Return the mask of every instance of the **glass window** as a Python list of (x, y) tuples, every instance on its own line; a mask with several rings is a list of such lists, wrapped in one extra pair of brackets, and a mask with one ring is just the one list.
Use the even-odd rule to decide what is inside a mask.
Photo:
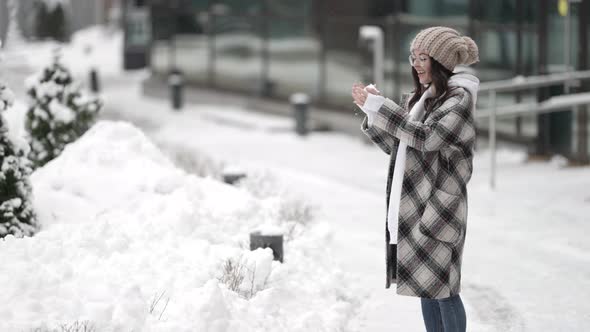
[(358, 42), (358, 32), (359, 28), (362, 23), (357, 21), (329, 20), (326, 23), (326, 36), (328, 36), (326, 42), (326, 57), (325, 70), (326, 74), (324, 95), (326, 102), (336, 105), (348, 105), (352, 108), (350, 90), (353, 83), (362, 81), (362, 70), (363, 62), (360, 54)]
[(273, 16), (288, 17), (296, 16), (301, 17), (307, 16), (311, 14), (310, 10), (312, 6), (312, 0), (268, 0), (266, 5), (269, 15)]
[(129, 7), (127, 10), (126, 24), (127, 26), (126, 36), (127, 40), (127, 45), (133, 47), (147, 47), (151, 38), (150, 33), (150, 22), (149, 9), (142, 7)]
[(468, 13), (469, 1), (467, 0), (423, 0), (421, 1), (407, 1), (405, 5), (407, 13), (412, 15), (437, 17), (446, 16), (464, 16)]
[(214, 16), (212, 24), (213, 31), (214, 73), (214, 79), (216, 86), (238, 91), (253, 92), (257, 92), (262, 80), (262, 53), (264, 44), (261, 31), (261, 19), (255, 17), (233, 16), (227, 16)]
[(264, 0), (247, 0), (249, 1), (241, 0), (218, 0), (214, 1), (211, 1), (210, 9), (213, 14), (218, 15), (236, 16), (249, 15), (257, 15), (263, 13), (261, 11)]
[[(566, 62), (571, 69), (571, 66), (577, 66), (578, 60), (576, 55), (578, 50), (579, 29), (578, 24), (578, 12), (579, 4), (575, 3), (570, 3), (569, 41), (566, 37), (567, 27), (567, 18), (559, 14), (557, 8), (557, 0), (554, 0), (550, 2), (548, 33), (549, 32), (547, 49), (548, 53), (548, 63), (550, 71), (562, 71), (566, 70)], [(568, 44), (568, 52), (564, 52)], [(569, 52), (569, 59), (565, 58)]]
[(311, 24), (306, 18), (294, 19), (283, 19), (271, 18), (270, 23), (270, 36), (268, 43), (270, 59), (269, 78), (273, 95), (287, 97), (296, 92), (304, 92), (313, 97), (317, 97), (317, 93), (320, 89), (319, 85), (319, 69), (320, 43)]

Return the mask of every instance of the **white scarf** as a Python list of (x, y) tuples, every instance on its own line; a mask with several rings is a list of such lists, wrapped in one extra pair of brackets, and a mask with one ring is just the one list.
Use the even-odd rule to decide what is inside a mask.
[[(402, 186), (406, 163), (406, 156), (407, 144), (400, 141), (397, 152), (390, 193), (388, 213), (388, 228), (390, 235), (390, 244), (397, 244), (397, 239), (399, 212)], [(479, 84), (479, 80), (474, 76), (466, 73), (459, 73), (452, 76), (449, 82), (449, 86), (465, 88), (472, 96), (472, 110), (475, 111), (475, 106), (477, 98), (477, 92)], [(420, 121), (425, 113), (424, 103), (425, 99), (432, 96), (433, 88), (431, 85), (423, 94), (419, 100), (415, 103), (409, 113), (410, 121)]]

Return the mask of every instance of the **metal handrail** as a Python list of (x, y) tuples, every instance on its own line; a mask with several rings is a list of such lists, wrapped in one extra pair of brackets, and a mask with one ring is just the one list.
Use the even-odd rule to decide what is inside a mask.
[[(567, 110), (577, 106), (590, 105), (590, 92), (585, 92), (552, 97), (542, 102), (522, 103), (515, 104), (498, 107), (496, 109), (496, 117), (508, 117), (526, 114), (541, 114)], [(475, 115), (474, 114), (476, 120), (490, 117), (492, 114), (492, 109), (478, 109)]]
[(496, 118), (499, 116), (512, 116), (520, 114), (537, 114), (561, 111), (577, 107), (583, 105), (590, 105), (590, 93), (584, 93), (570, 94), (553, 97), (545, 101), (537, 103), (519, 103), (499, 108), (496, 105), (496, 98), (498, 92), (536, 89), (537, 88), (563, 84), (567, 87), (573, 85), (579, 80), (585, 80), (590, 79), (590, 71), (573, 71), (546, 75), (530, 76), (528, 77), (518, 76), (511, 79), (480, 83), (479, 92), (489, 93), (488, 109), (475, 115), (476, 119), (481, 118), (489, 117), (489, 137), (491, 164), (490, 186), (494, 190), (496, 179)]
[(545, 75), (531, 76), (525, 77), (521, 76), (517, 76), (511, 79), (501, 80), (481, 83), (479, 87), (479, 92), (489, 92), (491, 91), (502, 92), (531, 89), (556, 85), (568, 82), (575, 82), (579, 80), (583, 80), (590, 79), (590, 70), (582, 71), (565, 72)]

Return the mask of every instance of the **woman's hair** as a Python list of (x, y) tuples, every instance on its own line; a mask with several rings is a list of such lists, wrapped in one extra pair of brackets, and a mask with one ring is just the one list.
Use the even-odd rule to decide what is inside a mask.
[[(448, 82), (449, 78), (453, 75), (453, 72), (447, 69), (433, 58), (429, 56), (431, 63), (431, 69), (432, 85), (434, 85), (435, 91), (435, 96), (426, 99), (424, 103), (426, 112), (430, 112), (441, 105), (450, 95), (449, 93), (455, 88), (449, 89)], [(409, 108), (411, 109), (415, 103), (419, 100), (427, 88), (422, 85), (419, 80), (418, 74), (415, 68), (412, 65), (412, 74), (415, 88), (413, 92), (415, 93), (409, 101)]]

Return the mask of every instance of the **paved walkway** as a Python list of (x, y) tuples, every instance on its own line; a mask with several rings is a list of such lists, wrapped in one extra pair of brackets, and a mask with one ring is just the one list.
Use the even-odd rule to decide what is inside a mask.
[[(194, 103), (219, 105), (238, 106), (257, 112), (261, 112), (284, 116), (293, 117), (293, 111), (292, 105), (285, 101), (259, 97), (259, 96), (235, 93), (228, 92), (193, 86), (187, 86), (184, 90), (183, 96), (186, 103)], [(310, 106), (310, 127), (314, 130), (333, 130), (364, 138), (365, 135), (360, 131), (360, 127), (363, 117), (363, 112), (353, 104), (351, 96), (350, 108), (339, 110), (323, 108), (315, 106)], [(154, 77), (150, 77), (142, 82), (143, 93), (148, 96), (166, 99), (170, 98), (169, 88), (162, 78)]]

